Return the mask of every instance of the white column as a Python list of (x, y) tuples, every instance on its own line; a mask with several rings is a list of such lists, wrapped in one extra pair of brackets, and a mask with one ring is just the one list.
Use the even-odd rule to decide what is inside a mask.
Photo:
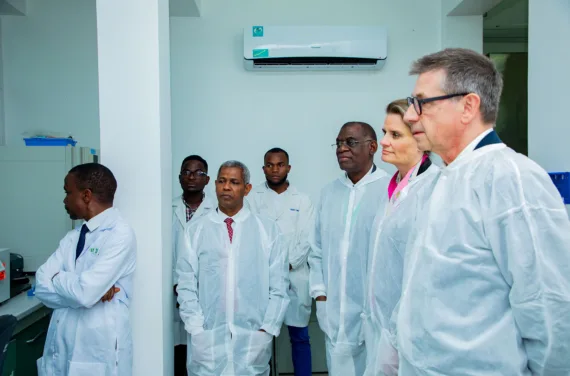
[(568, 91), (570, 87), (570, 50), (569, 46), (570, 34), (570, 0), (529, 0), (528, 71), (528, 130), (529, 156), (549, 172), (570, 171), (570, 130), (569, 111), (570, 105)]
[(97, 21), (99, 77), (100, 134), (102, 162), (114, 172), (119, 183), (116, 204), (136, 232), (138, 247), (138, 254), (134, 293), (131, 310), (134, 345), (134, 376), (173, 375), (172, 309), (171, 240), (171, 144), (169, 38), (169, 0), (97, 0)]
[(483, 14), (496, 0), (441, 0), (441, 48), (467, 48), (482, 53), (483, 51)]

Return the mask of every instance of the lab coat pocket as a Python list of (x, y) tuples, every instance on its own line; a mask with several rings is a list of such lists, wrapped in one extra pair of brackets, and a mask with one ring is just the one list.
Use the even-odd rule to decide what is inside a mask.
[(252, 331), (250, 338), (250, 345), (246, 353), (246, 357), (245, 361), (247, 365), (255, 366), (257, 365), (265, 367), (269, 363), (271, 356), (271, 347), (273, 336), (265, 332), (257, 331)]
[(316, 313), (318, 322), (320, 327), (324, 334), (330, 338), (328, 326), (328, 320), (326, 312), (326, 308), (327, 302), (325, 301), (316, 301), (316, 308), (317, 312)]
[(190, 374), (201, 374), (205, 372), (214, 372), (216, 367), (216, 363), (221, 361), (219, 352), (221, 346), (223, 349), (223, 338), (217, 340), (215, 330), (206, 330), (204, 331), (190, 336), (191, 346), (191, 357), (192, 361), (189, 368)]
[(101, 363), (79, 362), (69, 361), (69, 367), (68, 376), (99, 376), (106, 375), (106, 363)]

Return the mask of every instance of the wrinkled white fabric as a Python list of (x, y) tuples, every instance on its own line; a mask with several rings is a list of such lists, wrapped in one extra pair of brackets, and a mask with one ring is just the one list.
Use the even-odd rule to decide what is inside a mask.
[[(186, 227), (193, 221), (208, 214), (211, 210), (215, 209), (216, 205), (208, 196), (205, 196), (201, 204), (194, 214), (190, 222), (186, 222), (186, 207), (181, 196), (177, 196), (172, 202), (173, 214), (172, 222), (173, 226), (172, 236), (173, 272), (173, 285), (177, 285), (178, 277), (176, 270), (177, 256), (179, 252), (179, 248), (183, 247), (184, 241), (184, 235)], [(188, 341), (187, 337), (188, 335), (181, 320), (178, 308), (176, 308), (176, 296), (174, 296), (174, 307), (173, 311), (174, 319), (173, 335), (174, 339), (174, 345), (186, 345)], [(190, 358), (188, 358), (188, 363)]]
[[(71, 231), (62, 239), (58, 248), (37, 271), (35, 296), (53, 311), (46, 339), (43, 357), (37, 360), (39, 376), (101, 376), (132, 375), (132, 344), (129, 308), (133, 292), (133, 278), (136, 262), (136, 239), (132, 229), (121, 217), (117, 209), (109, 208), (86, 223), (90, 231), (86, 236), (84, 249), (76, 261), (76, 249), (80, 233), (81, 226)], [(113, 285), (121, 289), (110, 302), (101, 302), (102, 298)]]
[(276, 222), (286, 245), (284, 249), (288, 252), (289, 262), (293, 269), (289, 272), (290, 284), (288, 290), (290, 301), (284, 322), (287, 326), (307, 327), (310, 318), (312, 301), (309, 292), (309, 269), (307, 260), (310, 249), (309, 240), (309, 234), (312, 229), (314, 221), (314, 209), (308, 196), (299, 192), (296, 188), (290, 185), (285, 192), (278, 194), (263, 183), (252, 190), (247, 197), (252, 211)]
[(385, 209), (379, 209), (371, 234), (368, 273), (366, 315), (366, 320), (364, 324), (365, 342), (367, 350), (367, 359), (366, 376), (396, 376), (398, 372), (398, 354), (396, 348), (396, 309), (401, 294), (404, 256), (407, 242), (417, 216), (422, 214), (417, 212), (417, 203), (428, 200), (436, 178), (440, 169), (432, 164), (429, 168), (412, 180), (400, 193), (397, 199)]
[(420, 206), (421, 214), (408, 244), (404, 269), (403, 290), (398, 317), (398, 349), (400, 353), (400, 375), (454, 375), (570, 375), (570, 223), (559, 193), (544, 170), (532, 161), (501, 144), (494, 144), (464, 153), (441, 172), (429, 201)]
[[(311, 252), (309, 256), (310, 272), (310, 291), (313, 298), (323, 295), (327, 297), (327, 302), (317, 302), (317, 315), (320, 326), (328, 339), (327, 356), (332, 359), (339, 355), (330, 353), (332, 349), (343, 354), (343, 359), (350, 353), (354, 365), (353, 371), (365, 370), (365, 354), (362, 324), (364, 315), (365, 293), (370, 234), (374, 219), (379, 209), (384, 207), (387, 200), (387, 188), (390, 179), (386, 172), (375, 167), (355, 185), (345, 175), (329, 184), (322, 190), (319, 204), (316, 211), (314, 232), (311, 237)], [(329, 371), (330, 376), (362, 376), (362, 373), (346, 373), (347, 369), (338, 367), (341, 362), (331, 361)]]
[(287, 255), (275, 222), (253, 214), (245, 206), (233, 219), (233, 240), (230, 244), (227, 226), (224, 221), (227, 217), (217, 210), (213, 210), (206, 216), (192, 222), (186, 231), (184, 250), (179, 255), (177, 268), (179, 279), (177, 291), (181, 317), (191, 337), (191, 362), (188, 369), (189, 375), (268, 375), (272, 338), (279, 335), (289, 300), (287, 293), (288, 279), (288, 264)]

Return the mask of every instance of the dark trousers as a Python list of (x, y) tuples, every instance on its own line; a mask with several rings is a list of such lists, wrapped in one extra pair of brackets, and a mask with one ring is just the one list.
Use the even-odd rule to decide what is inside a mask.
[(292, 347), (292, 359), (294, 367), (294, 372), (295, 376), (312, 376), (312, 370), (311, 351), (308, 327), (300, 328), (298, 327), (288, 326), (289, 335)]
[(187, 345), (176, 345), (174, 351), (174, 376), (187, 376), (186, 360), (187, 362)]

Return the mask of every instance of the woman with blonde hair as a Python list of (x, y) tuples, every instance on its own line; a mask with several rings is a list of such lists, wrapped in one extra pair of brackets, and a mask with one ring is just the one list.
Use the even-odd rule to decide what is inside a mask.
[(367, 353), (367, 361), (366, 376), (385, 375), (398, 375), (398, 357), (396, 342), (396, 315), (402, 289), (402, 283), (406, 245), (416, 217), (418, 202), (428, 200), (440, 168), (431, 163), (428, 152), (420, 151), (411, 131), (410, 125), (404, 122), (403, 117), (409, 105), (405, 99), (392, 102), (387, 107), (383, 129), (384, 135), (380, 143), (382, 147), (382, 160), (395, 166), (397, 170), (389, 184), (386, 193), (389, 199), (386, 207), (380, 208), (373, 225), (370, 242), (367, 298), (363, 329)]

